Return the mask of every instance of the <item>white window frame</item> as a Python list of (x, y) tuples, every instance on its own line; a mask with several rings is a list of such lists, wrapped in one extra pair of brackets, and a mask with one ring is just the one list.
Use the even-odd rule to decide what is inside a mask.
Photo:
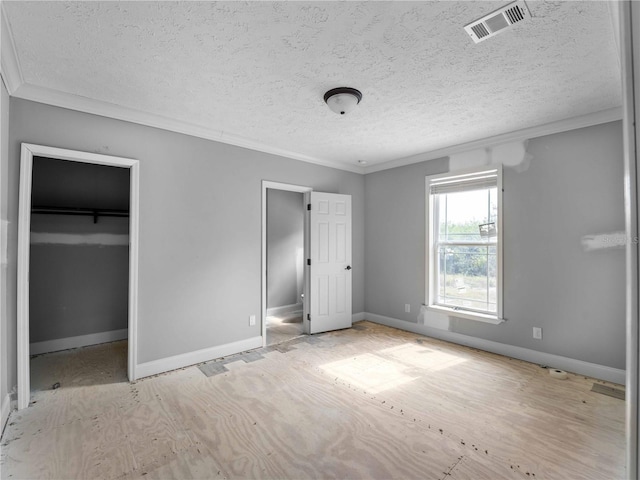
[[(427, 239), (425, 257), (426, 264), (425, 303), (428, 309), (451, 316), (463, 318), (493, 324), (500, 324), (504, 322), (503, 313), (503, 198), (502, 165), (489, 165), (425, 177), (426, 217), (425, 222)], [(435, 200), (430, 188), (432, 180), (440, 179), (462, 175), (473, 174), (495, 170), (497, 175), (497, 199), (498, 207), (497, 230), (497, 297), (496, 314), (483, 313), (472, 310), (468, 310), (463, 307), (449, 307), (436, 304), (437, 294), (437, 272), (438, 258), (436, 250), (435, 231), (435, 222), (437, 218), (435, 211)]]

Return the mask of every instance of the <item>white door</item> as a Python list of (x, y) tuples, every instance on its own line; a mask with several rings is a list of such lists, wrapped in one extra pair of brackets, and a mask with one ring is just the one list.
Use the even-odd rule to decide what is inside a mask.
[(310, 192), (309, 231), (309, 291), (309, 304), (307, 320), (310, 334), (352, 327), (352, 291), (351, 196), (317, 192)]

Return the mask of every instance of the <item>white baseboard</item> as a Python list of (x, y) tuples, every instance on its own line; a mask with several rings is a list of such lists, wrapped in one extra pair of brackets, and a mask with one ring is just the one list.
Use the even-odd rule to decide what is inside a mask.
[(30, 355), (34, 355), (81, 347), (122, 340), (128, 338), (128, 329), (110, 331), (65, 338), (33, 343), (30, 344)]
[(258, 348), (263, 347), (263, 338), (259, 336), (231, 343), (165, 358), (136, 365), (136, 379), (142, 378), (197, 364), (215, 359)]
[(11, 395), (7, 394), (2, 401), (1, 409), (0, 428), (0, 434), (4, 432), (5, 427), (9, 418), (9, 415), (11, 411)]
[(366, 319), (366, 312), (361, 312), (353, 314), (352, 315), (352, 324), (358, 322), (358, 321), (362, 321)]
[(521, 347), (496, 342), (430, 327), (393, 318), (365, 312), (365, 319), (372, 322), (450, 342), (518, 359), (537, 364), (544, 365), (574, 373), (623, 385), (625, 384), (625, 370), (617, 369), (570, 358), (533, 350)]
[(267, 316), (277, 316), (295, 313), (296, 312), (302, 313), (303, 309), (303, 303), (298, 303), (296, 304), (286, 305), (278, 307), (275, 307), (267, 309)]

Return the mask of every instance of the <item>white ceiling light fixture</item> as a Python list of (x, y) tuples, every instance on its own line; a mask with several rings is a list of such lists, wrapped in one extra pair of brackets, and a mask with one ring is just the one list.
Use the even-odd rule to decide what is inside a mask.
[(356, 89), (348, 87), (339, 87), (327, 91), (324, 96), (324, 100), (331, 110), (337, 114), (344, 115), (354, 109), (360, 102), (362, 98), (362, 93)]

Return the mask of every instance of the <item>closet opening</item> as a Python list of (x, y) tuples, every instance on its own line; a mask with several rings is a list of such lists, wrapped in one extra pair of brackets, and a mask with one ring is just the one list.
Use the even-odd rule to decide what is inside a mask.
[(47, 390), (127, 381), (129, 260), (130, 169), (36, 156), (33, 160), (31, 199), (29, 304), (29, 347), (32, 395)]
[[(23, 143), (21, 150), (18, 230), (17, 307), (17, 408), (24, 409), (33, 401), (59, 393), (68, 400), (68, 394), (75, 394), (75, 388), (136, 380), (137, 342), (139, 191), (139, 162), (132, 159)], [(91, 395), (100, 395), (100, 389), (83, 390), (83, 401)]]

